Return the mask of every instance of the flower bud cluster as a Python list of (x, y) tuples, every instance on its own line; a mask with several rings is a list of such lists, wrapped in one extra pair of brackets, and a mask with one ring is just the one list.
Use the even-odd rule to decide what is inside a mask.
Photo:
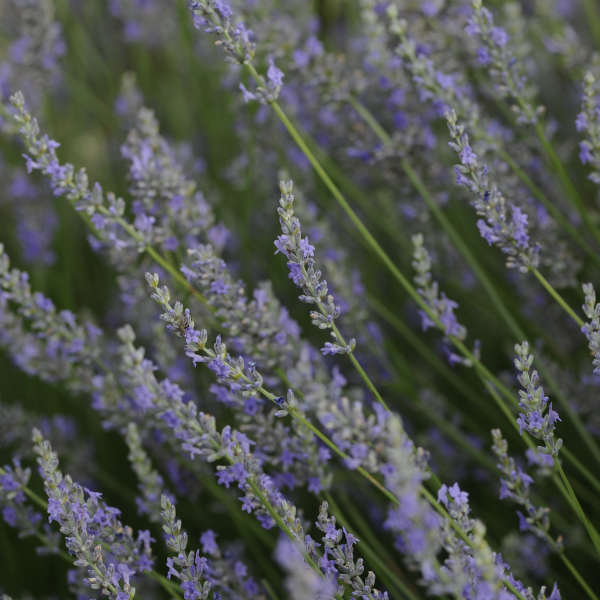
[(582, 101), (582, 110), (578, 115), (576, 121), (576, 129), (585, 136), (583, 141), (580, 142), (580, 151), (579, 155), (580, 159), (583, 164), (590, 164), (593, 170), (589, 177), (595, 184), (600, 184), (600, 100), (597, 80), (593, 73), (590, 71), (585, 74)]
[(509, 36), (503, 28), (495, 25), (492, 13), (483, 6), (482, 0), (472, 0), (472, 7), (473, 11), (466, 28), (467, 34), (479, 39), (481, 44), (478, 50), (478, 60), (480, 64), (488, 69), (491, 77), (495, 84), (497, 92), (501, 98), (507, 98), (513, 101), (512, 108), (516, 114), (518, 123), (535, 124), (544, 111), (543, 107), (535, 105), (536, 90), (528, 81), (524, 73), (523, 66), (521, 59), (513, 54)]
[(282, 234), (275, 240), (276, 252), (281, 252), (288, 260), (289, 277), (304, 293), (298, 298), (304, 302), (315, 305), (316, 309), (310, 312), (312, 323), (321, 329), (329, 329), (334, 341), (325, 343), (321, 350), (323, 354), (350, 354), (354, 349), (356, 341), (353, 339), (346, 343), (335, 325), (335, 321), (339, 316), (341, 312), (332, 295), (328, 293), (327, 282), (321, 278), (321, 272), (314, 257), (314, 247), (309, 241), (307, 237), (302, 237), (301, 224), (294, 211), (293, 181), (280, 181), (281, 196), (277, 210), (279, 217)]
[(481, 236), (491, 245), (497, 245), (507, 256), (507, 267), (516, 267), (523, 272), (538, 265), (539, 257), (539, 249), (530, 239), (528, 231), (528, 215), (517, 205), (508, 202), (490, 176), (488, 166), (482, 162), (469, 143), (469, 138), (463, 125), (458, 123), (456, 113), (450, 110), (446, 115), (451, 138), (450, 146), (459, 156), (460, 164), (455, 166), (457, 183), (467, 188), (473, 195), (471, 203), (481, 218), (477, 223)]
[[(370, 598), (374, 600), (388, 600), (388, 592), (381, 592), (375, 588), (375, 574), (370, 570), (364, 579), (364, 562), (362, 558), (354, 559), (354, 547), (359, 540), (349, 531), (344, 528), (340, 529), (336, 527), (336, 519), (328, 513), (328, 502), (323, 502), (320, 507), (318, 518), (316, 525), (322, 534), (323, 554), (320, 561), (320, 565), (326, 575), (334, 576), (336, 580), (350, 588), (354, 597), (361, 598)], [(344, 592), (342, 586), (340, 593)]]
[(550, 525), (549, 508), (545, 507), (536, 507), (530, 497), (530, 487), (533, 482), (532, 478), (516, 464), (515, 460), (508, 454), (508, 444), (499, 429), (492, 429), (493, 444), (492, 449), (498, 460), (498, 467), (503, 476), (500, 481), (500, 499), (508, 498), (524, 508), (525, 514), (517, 510), (520, 531), (531, 531), (544, 540), (548, 540), (548, 533)]
[(118, 518), (120, 511), (105, 504), (101, 499), (101, 494), (87, 489), (74, 482), (68, 475), (64, 476), (58, 468), (58, 458), (48, 441), (43, 438), (39, 430), (34, 429), (33, 436), (34, 447), (48, 500), (48, 513), (50, 522), (55, 521), (59, 524), (61, 533), (65, 536), (66, 547), (75, 560), (74, 565), (88, 569), (87, 585), (93, 590), (99, 590), (115, 600), (128, 600), (136, 592), (132, 584), (136, 573), (150, 570), (152, 565), (150, 532), (141, 530), (135, 538), (131, 528), (123, 525)]
[(596, 295), (594, 287), (592, 283), (586, 283), (582, 286), (585, 297), (585, 302), (582, 308), (588, 320), (581, 329), (588, 341), (588, 345), (593, 358), (594, 375), (600, 374), (600, 303), (596, 303)]
[(529, 351), (529, 345), (526, 340), (519, 344), (515, 344), (516, 357), (514, 363), (518, 373), (517, 378), (523, 389), (519, 390), (519, 407), (521, 411), (516, 419), (522, 434), (524, 429), (536, 439), (544, 442), (545, 448), (539, 448), (538, 451), (546, 453), (556, 457), (563, 443), (561, 438), (555, 438), (555, 423), (561, 420), (558, 414), (553, 408), (539, 382), (539, 376), (536, 370), (531, 371), (534, 357)]
[(15, 111), (13, 118), (19, 127), (19, 131), (28, 152), (24, 156), (28, 173), (39, 171), (48, 178), (55, 196), (64, 197), (72, 203), (76, 209), (85, 213), (104, 242), (121, 251), (132, 249), (143, 250), (145, 246), (144, 228), (139, 229), (125, 221), (125, 201), (111, 192), (105, 194), (98, 182), (91, 187), (85, 169), (76, 170), (71, 163), (60, 163), (56, 151), (60, 144), (46, 134), (42, 135), (37, 121), (27, 110), (22, 92), (17, 92), (10, 98)]

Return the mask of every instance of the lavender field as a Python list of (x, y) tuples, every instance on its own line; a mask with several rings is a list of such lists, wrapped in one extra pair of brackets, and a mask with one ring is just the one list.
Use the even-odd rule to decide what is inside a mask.
[(0, 599), (228, 600), (392, 599), (545, 600), (600, 599), (600, 303), (595, 290), (600, 284), (600, 2), (587, 0), (0, 0)]

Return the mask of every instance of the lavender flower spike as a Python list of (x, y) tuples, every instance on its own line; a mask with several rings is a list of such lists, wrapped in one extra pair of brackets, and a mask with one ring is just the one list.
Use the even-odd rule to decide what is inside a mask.
[(585, 297), (585, 302), (582, 307), (585, 314), (589, 321), (582, 327), (582, 331), (587, 338), (589, 347), (593, 357), (594, 374), (600, 374), (600, 303), (596, 303), (596, 294), (592, 283), (586, 283), (582, 286)]
[(501, 27), (494, 25), (492, 13), (482, 5), (482, 0), (472, 0), (473, 11), (465, 31), (470, 35), (478, 37), (482, 44), (478, 51), (479, 63), (487, 67), (500, 97), (510, 99), (513, 103), (512, 108), (516, 114), (518, 123), (536, 123), (544, 109), (540, 106), (535, 106), (536, 89), (526, 80), (522, 60), (513, 54), (507, 32)]
[(122, 229), (125, 222), (125, 201), (111, 193), (105, 193), (98, 182), (91, 187), (85, 169), (76, 170), (72, 164), (60, 162), (56, 153), (59, 143), (40, 131), (39, 123), (27, 110), (22, 92), (17, 92), (10, 98), (15, 111), (13, 118), (19, 126), (19, 131), (27, 151), (24, 155), (28, 172), (39, 171), (47, 178), (56, 197), (64, 197), (72, 203), (76, 210), (85, 212), (90, 219), (96, 231), (101, 233), (104, 240), (117, 250), (121, 251), (130, 248), (140, 251), (144, 249), (149, 237), (149, 230), (143, 231), (131, 224), (127, 224), (128, 234)]
[(68, 475), (64, 476), (58, 468), (58, 457), (47, 440), (43, 439), (41, 432), (34, 428), (33, 435), (34, 446), (48, 499), (48, 512), (50, 521), (57, 521), (65, 538), (68, 551), (75, 557), (75, 566), (87, 567), (89, 576), (84, 582), (93, 590), (101, 590), (102, 594), (116, 600), (128, 600), (134, 596), (136, 590), (131, 584), (136, 572), (151, 570), (150, 534), (146, 531), (140, 532), (135, 540), (131, 528), (123, 526), (118, 517), (120, 511), (105, 504), (101, 499), (101, 494), (87, 489), (74, 482)]
[(283, 84), (283, 72), (274, 63), (272, 58), (268, 59), (268, 66), (266, 76), (258, 73), (252, 65), (255, 55), (256, 45), (253, 40), (253, 34), (241, 21), (237, 20), (232, 9), (225, 0), (190, 0), (189, 7), (193, 17), (194, 27), (215, 35), (217, 39), (216, 44), (224, 49), (227, 59), (235, 63), (249, 65), (257, 82), (256, 88), (250, 91), (241, 83), (240, 88), (246, 101), (257, 100), (264, 104), (271, 103), (277, 100)]
[(549, 404), (543, 388), (539, 383), (539, 376), (536, 370), (530, 371), (534, 358), (529, 352), (529, 345), (527, 341), (515, 345), (516, 356), (514, 363), (519, 373), (517, 378), (523, 389), (519, 391), (519, 406), (521, 410), (517, 419), (521, 433), (525, 430), (535, 438), (544, 442), (545, 448), (538, 448), (540, 452), (556, 457), (563, 443), (561, 438), (555, 438), (555, 423), (561, 420), (557, 412), (553, 410), (551, 403)]
[[(446, 297), (444, 293), (440, 295), (438, 282), (433, 279), (431, 273), (431, 258), (425, 246), (422, 234), (412, 236), (412, 242), (414, 247), (412, 264), (416, 272), (414, 280), (419, 294), (424, 300), (431, 311), (439, 321), (443, 329), (445, 341), (449, 347), (449, 339), (454, 338), (462, 342), (466, 339), (467, 331), (465, 327), (459, 323), (454, 313), (454, 309), (458, 306), (456, 302)], [(471, 362), (451, 351), (448, 346), (447, 350), (450, 363), (460, 363), (466, 366), (471, 366)], [(424, 331), (436, 324), (425, 311), (420, 311)]]
[(310, 312), (312, 323), (321, 329), (329, 329), (334, 341), (326, 343), (320, 351), (324, 354), (350, 354), (354, 349), (356, 342), (352, 339), (348, 342), (342, 337), (335, 323), (341, 312), (332, 295), (328, 293), (327, 282), (321, 278), (321, 272), (314, 258), (314, 247), (309, 241), (307, 237), (302, 237), (301, 223), (294, 212), (294, 206), (293, 181), (280, 181), (281, 196), (278, 211), (282, 234), (275, 240), (276, 252), (280, 252), (288, 259), (289, 277), (304, 293), (298, 298), (304, 302), (315, 305), (317, 309)]
[(578, 115), (576, 121), (576, 129), (584, 134), (585, 138), (580, 144), (580, 151), (579, 156), (582, 163), (585, 164), (589, 163), (593, 169), (589, 177), (595, 184), (600, 184), (600, 99), (598, 95), (598, 86), (597, 81), (592, 72), (587, 72), (584, 77), (584, 88), (582, 102), (582, 110)]
[(173, 576), (180, 580), (185, 600), (208, 600), (212, 587), (207, 578), (209, 567), (208, 560), (197, 551), (186, 552), (188, 537), (186, 531), (181, 529), (181, 520), (176, 519), (176, 511), (172, 501), (164, 494), (161, 498), (161, 516), (167, 547), (176, 556), (170, 556), (167, 561), (169, 579)]
[(515, 461), (508, 453), (508, 445), (499, 429), (492, 429), (493, 444), (492, 449), (498, 460), (498, 467), (503, 476), (500, 487), (500, 499), (508, 498), (524, 508), (526, 514), (517, 511), (521, 531), (531, 531), (544, 540), (550, 539), (548, 532), (550, 527), (549, 512), (548, 507), (537, 507), (531, 502), (529, 489), (534, 480), (517, 465)]
[(373, 572), (369, 571), (366, 578), (361, 577), (364, 571), (364, 562), (362, 558), (354, 560), (354, 546), (359, 540), (350, 532), (345, 529), (337, 529), (335, 517), (329, 515), (327, 502), (322, 502), (316, 525), (323, 535), (323, 542), (324, 554), (321, 560), (321, 565), (325, 573), (329, 575), (335, 575), (340, 583), (352, 589), (352, 596), (356, 598), (368, 598), (372, 600), (389, 600), (388, 592), (382, 592), (374, 588), (375, 582), (375, 576)]
[(36, 536), (43, 542), (43, 546), (37, 548), (38, 553), (57, 553), (59, 548), (59, 541), (53, 536), (48, 524), (44, 524), (45, 534), (41, 532), (42, 515), (28, 504), (25, 489), (29, 483), (31, 469), (22, 467), (19, 459), (14, 457), (12, 466), (6, 465), (0, 467), (0, 508), (2, 519), (9, 526), (18, 529), (19, 537)]
[(255, 52), (255, 45), (251, 40), (252, 32), (246, 29), (243, 23), (234, 21), (234, 13), (229, 4), (224, 0), (190, 0), (189, 9), (193, 17), (194, 27), (198, 29), (204, 28), (205, 32), (215, 34), (218, 38), (216, 44), (222, 47), (230, 60), (244, 64), (249, 62), (253, 59)]
[(517, 267), (522, 272), (537, 267), (539, 259), (537, 245), (531, 242), (528, 231), (528, 215), (518, 206), (507, 202), (495, 182), (490, 180), (488, 166), (482, 163), (470, 145), (468, 136), (463, 125), (458, 123), (456, 113), (450, 110), (446, 115), (450, 134), (452, 141), (448, 144), (458, 153), (461, 164), (455, 166), (457, 183), (467, 188), (473, 195), (471, 203), (478, 215), (482, 217), (477, 224), (481, 235), (488, 243), (497, 245), (507, 256), (507, 267)]

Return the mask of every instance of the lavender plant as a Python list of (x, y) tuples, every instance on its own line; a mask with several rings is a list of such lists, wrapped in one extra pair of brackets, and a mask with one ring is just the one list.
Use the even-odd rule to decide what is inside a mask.
[[(600, 365), (600, 314), (595, 294), (600, 260), (598, 84), (600, 12), (595, 3), (477, 0), (461, 2), (294, 0), (112, 0), (108, 3), (10, 0), (0, 4), (0, 593), (5, 598), (226, 599), (420, 599), (431, 597), (500, 600), (598, 599), (596, 564), (600, 556), (598, 380)], [(492, 430), (492, 450), (483, 441)]]

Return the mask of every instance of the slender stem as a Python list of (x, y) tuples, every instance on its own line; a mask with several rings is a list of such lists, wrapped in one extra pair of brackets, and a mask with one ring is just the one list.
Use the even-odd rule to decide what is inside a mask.
[[(305, 426), (325, 444), (344, 460), (351, 458), (342, 450), (326, 435), (317, 428), (309, 421), (295, 408), (292, 408), (288, 411), (291, 416), (299, 421)], [(452, 519), (447, 512), (427, 489), (423, 484), (419, 488), (420, 492), (436, 511), (450, 521), (450, 525), (471, 548), (474, 548), (473, 542), (462, 529), (458, 523)], [(396, 505), (400, 505), (400, 500), (370, 473), (360, 466), (355, 469), (360, 475), (366, 479), (384, 495), (389, 500)], [(276, 401), (277, 397), (273, 394), (261, 386), (258, 391), (272, 401)], [(523, 597), (510, 582), (504, 581), (505, 585), (522, 600), (526, 600)]]
[(599, 555), (600, 553), (600, 535), (593, 525), (589, 521), (583, 510), (571, 485), (559, 461), (555, 460), (560, 479), (561, 479), (566, 490), (572, 501), (572, 505), (574, 509), (578, 514), (586, 529)]
[(545, 289), (552, 297), (580, 328), (584, 327), (584, 322), (566, 302), (562, 297), (555, 289), (539, 271), (537, 268), (531, 268), (532, 272)]
[(149, 577), (153, 579), (159, 583), (172, 597), (181, 600), (183, 599), (177, 590), (178, 586), (177, 586), (172, 583), (165, 577), (161, 574), (153, 570), (148, 573)]
[[(509, 327), (514, 332), (518, 332), (520, 328), (512, 315), (505, 306), (491, 281), (450, 221), (445, 216), (429, 192), (419, 175), (412, 167), (407, 159), (403, 158), (400, 163), (403, 170), (413, 186), (423, 199), (434, 216), (446, 231), (453, 243), (469, 264), (484, 287), (490, 298)], [(353, 96), (349, 96), (348, 101), (382, 142), (386, 145), (391, 145), (392, 138), (379, 123), (372, 113), (357, 99)]]
[[(324, 170), (299, 133), (276, 101), (270, 104), (284, 126), (307, 158), (323, 182), (363, 237), (369, 246), (386, 266), (397, 280), (401, 283), (407, 292), (418, 303), (423, 304), (418, 294), (373, 236), (350, 206), (336, 185)], [(257, 73), (252, 66), (248, 65), (252, 72)]]
[[(432, 506), (443, 516), (447, 519), (451, 526), (462, 540), (470, 547), (474, 548), (474, 543), (470, 537), (468, 537), (456, 521), (451, 517), (447, 511), (427, 489), (423, 488), (425, 496)], [(504, 585), (518, 597), (522, 600), (524, 600), (522, 595), (509, 580), (504, 580)]]
[[(65, 561), (72, 565), (73, 561), (71, 556), (59, 548), (55, 551), (52, 552), (52, 554), (55, 554), (61, 557)], [(42, 544), (49, 545), (50, 541), (48, 537), (42, 534), (38, 531), (34, 531), (34, 535), (38, 540), (42, 542)]]
[(561, 449), (561, 453), (564, 454), (567, 459), (587, 480), (596, 490), (600, 494), (600, 483), (596, 477), (566, 448), (564, 446)]
[[(298, 542), (297, 538), (284, 522), (280, 516), (273, 507), (270, 502), (262, 492), (252, 477), (247, 480), (253, 492), (260, 500), (276, 523), (277, 523), (283, 533), (285, 533), (292, 542), (296, 543)], [(304, 559), (315, 572), (322, 577), (324, 577), (323, 573), (311, 557), (305, 551), (301, 550)]]
[(596, 594), (589, 586), (585, 580), (569, 559), (565, 556), (564, 552), (560, 552), (559, 555), (564, 564), (565, 564), (573, 576), (578, 582), (592, 600), (600, 600)]
[(266, 579), (262, 579), (261, 582), (271, 600), (279, 600), (279, 599), (273, 588), (269, 582)]
[(417, 409), (425, 412), (430, 419), (450, 438), (460, 446), (477, 461), (482, 465), (493, 472), (497, 471), (496, 463), (490, 457), (485, 454), (454, 425), (451, 420), (445, 418), (437, 414), (435, 410), (428, 409), (423, 402), (417, 402), (415, 405)]
[[(266, 509), (269, 514), (277, 524), (283, 533), (294, 543), (298, 542), (297, 536), (293, 533), (274, 508), (269, 500), (262, 491), (252, 475), (246, 479), (249, 486)], [(303, 548), (299, 548), (306, 562), (319, 576), (324, 577), (324, 575), (320, 568)], [(231, 465), (235, 462), (231, 455), (227, 454), (225, 458)], [(218, 442), (213, 439), (212, 444), (215, 450), (220, 450)], [(272, 399), (276, 399), (274, 395)]]
[(374, 116), (355, 96), (351, 95), (347, 99), (350, 104), (377, 136), (385, 145), (391, 145), (392, 141), (391, 137)]
[[(352, 350), (348, 354), (350, 360), (368, 388), (375, 397), (378, 402), (388, 411), (390, 410), (387, 404), (366, 372), (355, 356)], [(348, 344), (334, 322), (332, 324), (332, 329), (343, 346), (348, 347)]]
[[(471, 360), (478, 374), (492, 395), (496, 388), (511, 404), (518, 406), (518, 402), (511, 391), (476, 358), (460, 341), (455, 341), (455, 345), (460, 349), (464, 356)], [(567, 460), (588, 479), (595, 478), (574, 456), (571, 452), (565, 452), (565, 445), (561, 450), (564, 454)], [(500, 409), (514, 427), (519, 430), (511, 411), (505, 405), (501, 398), (494, 397)], [(596, 481), (594, 486), (600, 486), (600, 482)], [(486, 384), (491, 382), (492, 386)]]
[[(206, 298), (188, 282), (181, 272), (177, 269), (151, 246), (145, 242), (142, 236), (123, 218), (116, 218), (117, 221), (130, 237), (142, 245), (145, 252), (157, 263), (163, 268), (185, 289), (191, 293), (211, 311), (215, 310), (213, 306), (209, 304)], [(103, 206), (98, 208), (98, 212), (113, 217), (112, 213)], [(76, 211), (84, 216), (81, 211)], [(91, 223), (90, 226), (95, 229)]]

